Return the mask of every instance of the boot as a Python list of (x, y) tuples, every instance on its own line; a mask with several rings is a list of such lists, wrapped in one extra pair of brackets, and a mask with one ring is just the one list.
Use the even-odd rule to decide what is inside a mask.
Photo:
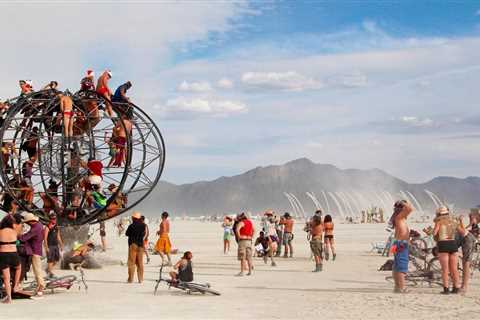
[(449, 294), (450, 292), (449, 288), (448, 287), (444, 287), (442, 292), (440, 293), (443, 294)]

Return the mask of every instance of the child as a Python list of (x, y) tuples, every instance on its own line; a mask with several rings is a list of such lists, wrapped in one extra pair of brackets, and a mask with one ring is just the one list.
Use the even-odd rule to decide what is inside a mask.
[(180, 260), (175, 264), (173, 268), (179, 272), (172, 271), (170, 272), (170, 276), (172, 280), (172, 281), (177, 282), (175, 281), (189, 282), (193, 281), (193, 276), (192, 261), (191, 261), (193, 257), (192, 253), (190, 251), (186, 251), (183, 256), (181, 260)]

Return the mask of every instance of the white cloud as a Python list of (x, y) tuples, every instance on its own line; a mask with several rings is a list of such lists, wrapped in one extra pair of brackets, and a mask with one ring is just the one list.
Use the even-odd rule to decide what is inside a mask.
[(286, 72), (247, 72), (242, 75), (241, 79), (244, 84), (251, 88), (264, 89), (277, 89), (289, 91), (300, 91), (314, 89), (319, 89), (323, 87), (323, 84), (319, 81), (313, 78), (305, 76), (295, 71), (290, 71)]
[(185, 118), (201, 117), (205, 116), (210, 117), (226, 117), (231, 115), (240, 114), (248, 112), (247, 106), (243, 103), (237, 101), (225, 100), (213, 98), (196, 98), (176, 97), (168, 100), (164, 106), (156, 106), (155, 109), (159, 110), (162, 114), (168, 118), (172, 118), (176, 119)]
[(413, 116), (404, 116), (399, 119), (399, 120), (402, 124), (413, 127), (421, 128), (425, 128), (432, 127), (437, 124), (431, 119), (429, 118), (420, 118)]
[(217, 87), (218, 87), (222, 89), (232, 89), (234, 86), (233, 81), (227, 78), (221, 78), (217, 83)]
[(328, 79), (328, 84), (335, 87), (353, 88), (360, 87), (364, 87), (368, 85), (368, 81), (367, 76), (358, 72), (353, 73), (341, 75), (336, 75), (329, 78)]
[(212, 91), (212, 88), (209, 82), (205, 81), (199, 82), (190, 82), (184, 81), (177, 87), (178, 91), (187, 92), (200, 93)]

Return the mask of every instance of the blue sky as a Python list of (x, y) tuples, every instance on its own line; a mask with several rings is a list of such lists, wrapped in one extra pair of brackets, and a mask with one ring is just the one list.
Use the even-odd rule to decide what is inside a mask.
[(178, 184), (236, 174), (260, 165), (279, 164), (300, 157), (308, 157), (319, 163), (330, 163), (343, 168), (379, 168), (411, 182), (421, 182), (438, 175), (465, 176), (480, 175), (476, 159), (480, 157), (480, 131), (479, 91), (480, 7), (479, 1), (241, 1), (202, 1), (156, 2), (103, 1), (99, 4), (72, 1), (68, 3), (34, 1), (21, 7), (14, 2), (0, 3), (0, 9), (7, 18), (0, 21), (2, 45), (12, 49), (2, 52), (0, 86), (0, 98), (15, 96), (17, 79), (31, 78), (39, 85), (52, 79), (58, 79), (61, 86), (75, 89), (85, 69), (94, 68), (98, 73), (106, 67), (114, 70), (113, 87), (130, 79), (134, 85), (130, 93), (133, 99), (154, 117), (165, 136), (168, 155), (164, 179)]

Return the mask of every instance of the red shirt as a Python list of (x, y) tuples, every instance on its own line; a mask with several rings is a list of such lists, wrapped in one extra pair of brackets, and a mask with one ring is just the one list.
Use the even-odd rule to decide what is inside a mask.
[(243, 226), (239, 231), (240, 236), (252, 238), (253, 236), (253, 224), (251, 220), (247, 219), (246, 219), (242, 221), (244, 225)]
[(89, 162), (88, 162), (87, 166), (93, 175), (97, 175), (98, 176), (103, 177), (102, 173), (103, 167), (103, 165), (101, 161), (97, 160), (93, 160)]

